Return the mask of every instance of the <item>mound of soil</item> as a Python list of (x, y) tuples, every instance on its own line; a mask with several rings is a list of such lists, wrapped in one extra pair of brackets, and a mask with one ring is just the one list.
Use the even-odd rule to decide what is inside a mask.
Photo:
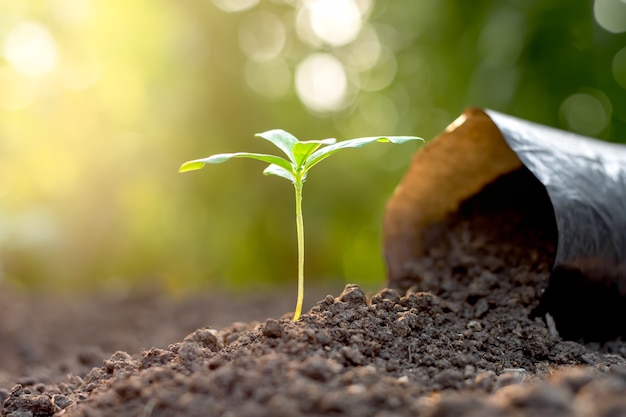
[[(337, 296), (328, 295), (294, 323), (288, 315), (259, 322), (238, 322), (222, 327), (202, 327), (169, 345), (128, 352), (118, 351), (87, 372), (76, 367), (68, 377), (54, 372), (44, 378), (24, 377), (0, 391), (1, 415), (15, 417), (60, 415), (76, 417), (141, 416), (292, 416), (437, 416), (626, 416), (626, 344), (616, 339), (603, 344), (562, 339), (549, 316), (531, 317), (545, 289), (554, 256), (556, 234), (536, 198), (532, 204), (520, 196), (521, 191), (509, 192), (510, 202), (484, 205), (491, 190), (501, 196), (507, 182), (495, 184), (432, 230), (428, 253), (409, 267), (406, 277), (396, 289), (387, 288), (368, 298), (358, 285), (349, 285)], [(149, 331), (155, 334), (170, 334), (176, 320), (167, 320)], [(77, 361), (89, 366), (96, 362), (97, 353)]]
[[(619, 341), (605, 346), (581, 344), (556, 338), (540, 319), (530, 320), (523, 305), (504, 300), (479, 316), (463, 317), (439, 297), (427, 292), (401, 294), (388, 288), (368, 299), (357, 285), (348, 285), (339, 297), (327, 296), (294, 324), (288, 317), (269, 319), (261, 324), (236, 323), (218, 331), (205, 326), (166, 348), (154, 348), (134, 354), (119, 351), (83, 376), (75, 375), (45, 384), (32, 379), (3, 392), (3, 416), (236, 416), (321, 416), (334, 415), (357, 416), (531, 416), (611, 416), (626, 411), (625, 345)], [(573, 365), (578, 369), (560, 371)]]

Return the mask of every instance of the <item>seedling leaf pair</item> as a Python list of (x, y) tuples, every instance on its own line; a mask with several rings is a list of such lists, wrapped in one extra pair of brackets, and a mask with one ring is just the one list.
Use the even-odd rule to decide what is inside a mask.
[(267, 175), (275, 175), (286, 179), (293, 183), (295, 191), (296, 209), (296, 219), (298, 246), (298, 296), (293, 321), (298, 320), (301, 314), (303, 301), (304, 287), (304, 234), (302, 208), (302, 192), (303, 184), (310, 169), (317, 164), (342, 149), (359, 148), (375, 142), (387, 142), (398, 144), (416, 140), (423, 141), (421, 138), (410, 136), (367, 137), (354, 139), (338, 142), (332, 138), (320, 140), (300, 141), (290, 133), (280, 129), (276, 129), (255, 135), (271, 142), (283, 152), (287, 158), (269, 154), (249, 153), (243, 152), (218, 154), (207, 157), (186, 162), (180, 167), (179, 172), (185, 172), (201, 169), (207, 164), (219, 164), (234, 158), (247, 158), (259, 160), (270, 165), (262, 172)]

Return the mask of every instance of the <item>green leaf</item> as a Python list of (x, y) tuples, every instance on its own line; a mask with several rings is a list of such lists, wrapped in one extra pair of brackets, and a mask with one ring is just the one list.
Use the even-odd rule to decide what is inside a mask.
[(183, 164), (182, 165), (179, 169), (179, 173), (187, 172), (189, 171), (198, 170), (204, 167), (205, 163), (195, 160), (191, 161), (188, 161)]
[(206, 158), (194, 160), (186, 162), (180, 167), (179, 172), (184, 172), (201, 169), (207, 164), (219, 164), (234, 158), (247, 158), (254, 159), (276, 165), (281, 167), (289, 172), (293, 170), (293, 167), (291, 163), (283, 158), (274, 155), (240, 152), (238, 153), (229, 153), (212, 155)]
[(411, 136), (390, 136), (388, 137), (368, 137), (346, 140), (320, 149), (310, 155), (305, 164), (305, 169), (307, 170), (333, 154), (343, 149), (352, 148), (359, 148), (375, 142), (389, 142), (399, 144), (415, 140), (423, 140), (422, 138)]
[(254, 136), (268, 140), (284, 152), (292, 163), (296, 164), (293, 155), (292, 150), (295, 144), (299, 142), (297, 138), (288, 132), (281, 129), (274, 129), (262, 133), (258, 133)]
[(268, 175), (272, 175), (281, 177), (286, 179), (293, 183), (295, 183), (295, 178), (291, 171), (289, 171), (280, 166), (274, 164), (270, 164), (263, 172), (263, 174)]
[(294, 158), (294, 162), (297, 168), (299, 168), (303, 166), (307, 158), (322, 145), (330, 145), (336, 143), (336, 139), (332, 138), (320, 140), (299, 141), (293, 145), (292, 151)]

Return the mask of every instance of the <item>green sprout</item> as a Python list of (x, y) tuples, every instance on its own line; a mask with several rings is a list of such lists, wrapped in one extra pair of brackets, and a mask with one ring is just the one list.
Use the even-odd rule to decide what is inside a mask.
[(338, 142), (334, 139), (300, 141), (291, 134), (283, 130), (277, 129), (255, 135), (271, 142), (286, 154), (287, 159), (274, 155), (242, 152), (234, 153), (216, 154), (206, 158), (193, 160), (186, 162), (180, 167), (179, 173), (201, 169), (207, 164), (218, 164), (234, 158), (249, 158), (258, 160), (271, 164), (262, 172), (267, 175), (275, 175), (286, 179), (293, 183), (295, 191), (296, 226), (298, 250), (298, 282), (297, 301), (293, 321), (297, 321), (300, 317), (302, 309), (304, 294), (304, 231), (302, 207), (302, 189), (309, 170), (318, 163), (340, 150), (350, 148), (359, 148), (374, 142), (387, 142), (399, 144), (414, 140), (424, 140), (418, 137), (406, 136), (370, 137), (359, 138)]

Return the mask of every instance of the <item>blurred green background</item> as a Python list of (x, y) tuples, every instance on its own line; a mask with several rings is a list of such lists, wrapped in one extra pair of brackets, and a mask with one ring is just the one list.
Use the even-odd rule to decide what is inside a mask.
[[(282, 127), (302, 139), (347, 138), (380, 134), (413, 135), (432, 138), (469, 106), (482, 106), (545, 124), (612, 141), (626, 140), (626, 1), (508, 0), (469, 2), (441, 0), (398, 1), (368, 0), (130, 0), (0, 0), (0, 279), (29, 289), (89, 291), (157, 283), (173, 291), (204, 287), (254, 290), (277, 284), (295, 286), (296, 254), (292, 187), (285, 180), (260, 175), (265, 164), (241, 160), (183, 175), (176, 172), (182, 162), (216, 153), (238, 151), (274, 152), (271, 145), (253, 137), (254, 133)], [(408, 165), (416, 145), (389, 146), (381, 144), (339, 154), (312, 171), (304, 191), (307, 284), (356, 282), (370, 289), (383, 285), (384, 265), (381, 254), (381, 222), (386, 201)]]

